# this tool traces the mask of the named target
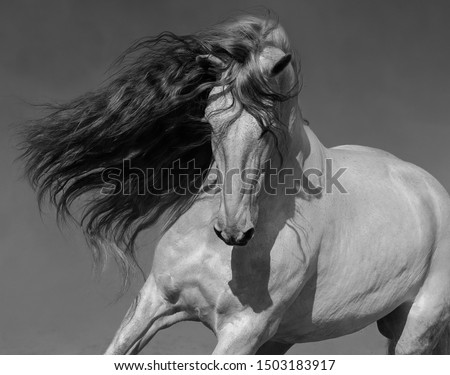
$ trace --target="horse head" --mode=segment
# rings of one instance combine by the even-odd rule
[[[285,131],[290,111],[286,106],[295,96],[291,89],[296,87],[298,71],[286,34],[275,19],[245,15],[205,29],[194,34],[181,36],[168,32],[141,40],[129,48],[117,62],[116,71],[102,87],[61,105],[49,105],[49,115],[26,124],[23,129],[22,159],[25,163],[25,171],[40,199],[47,197],[56,207],[59,218],[72,214],[72,203],[92,192],[92,198],[82,202],[85,207],[79,221],[94,252],[96,263],[100,264],[112,253],[123,273],[125,283],[129,280],[130,268],[135,262],[135,243],[140,232],[152,226],[163,217],[163,232],[169,229],[195,202],[204,192],[204,187],[215,165],[225,181],[220,197],[220,207],[214,227],[220,238],[230,245],[245,245],[253,234],[257,220],[259,191],[264,177],[261,168],[285,142],[279,139],[280,131]]]
[[[285,98],[296,77],[291,63],[292,55],[272,46],[268,46],[252,58],[247,69],[243,69],[235,76],[234,89],[227,85],[214,87],[210,92],[208,104],[205,111],[205,119],[210,123],[212,131],[211,141],[212,151],[221,190],[219,211],[214,226],[214,230],[218,237],[229,245],[245,246],[253,236],[258,216],[258,199],[261,195],[265,175],[264,167],[277,150],[276,134],[290,130],[283,123],[285,107],[279,98]],[[260,90],[269,94],[258,97],[253,90],[245,90],[243,82],[251,80],[259,76],[252,84],[265,86]],[[224,70],[221,82],[226,80],[226,76],[230,74],[224,63],[214,57],[207,56],[211,64],[222,65]]]

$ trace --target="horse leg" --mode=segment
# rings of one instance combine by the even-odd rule
[[[273,341],[268,341],[266,342],[257,350],[256,355],[282,355],[286,353],[293,345],[294,344],[286,344]]]
[[[421,306],[417,307],[413,305],[410,314],[409,313],[403,332],[393,348],[395,354],[438,354],[441,350],[446,348],[447,340],[447,333],[446,327],[448,323],[448,319],[443,318],[448,314],[443,311],[439,311],[436,307],[426,308]]]
[[[437,344],[432,351],[433,356],[434,355],[449,355],[450,353],[450,326],[448,325],[446,326],[439,339]]]
[[[413,301],[410,302],[410,306],[406,305],[390,314],[379,322],[380,331],[391,340],[389,353],[394,354],[432,354],[434,350],[438,351],[446,346],[448,328],[450,321],[450,236],[445,237],[436,242],[436,247],[430,258],[430,262],[425,279]]]
[[[261,346],[273,336],[276,332],[276,327],[270,325],[269,320],[265,315],[250,313],[248,314],[240,313],[234,315],[225,322],[220,323],[221,328],[216,331],[218,342],[212,354],[230,355],[231,354],[255,354]]]
[[[436,278],[431,277],[431,280],[427,280],[417,296],[410,309],[403,329],[394,349],[395,354],[434,354],[435,347],[437,352],[446,348],[448,341],[448,327],[450,316],[450,309],[448,297],[449,292],[446,284],[446,280],[438,277]]]
[[[166,328],[178,322],[189,319],[188,314],[184,311],[177,311],[162,295],[158,289],[152,275],[151,274],[131,306],[128,311],[105,354],[137,354],[159,330]]]
[[[377,322],[379,331],[388,339],[388,354],[450,354],[450,326],[446,326],[446,320],[438,318],[434,323],[432,315],[422,312],[420,316],[415,316],[406,314],[410,309],[405,310],[401,307],[381,319]],[[426,319],[431,319],[428,323]]]

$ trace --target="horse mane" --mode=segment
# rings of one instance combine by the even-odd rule
[[[258,69],[255,58],[267,44],[292,53],[286,34],[271,14],[265,16],[241,15],[190,35],[180,36],[167,32],[137,42],[118,59],[114,73],[101,88],[83,95],[67,103],[46,105],[49,112],[46,117],[26,123],[22,130],[21,157],[25,162],[25,172],[37,194],[40,208],[46,197],[56,208],[58,219],[73,218],[72,207],[77,198],[85,197],[80,224],[93,251],[95,264],[103,264],[106,254],[113,254],[124,275],[124,283],[128,283],[129,273],[135,262],[135,242],[139,233],[152,225],[167,213],[165,228],[170,227],[193,203],[200,194],[213,159],[210,141],[211,127],[203,118],[211,88],[221,85],[230,85],[234,97],[266,128],[273,121],[275,102],[286,98],[271,89],[264,75]],[[206,54],[214,56],[224,61],[225,68],[197,62],[197,56]],[[181,195],[179,181],[160,177],[165,169],[182,178],[184,185],[190,187]],[[124,161],[133,166],[125,169]]]

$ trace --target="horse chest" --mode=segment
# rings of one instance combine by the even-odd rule
[[[213,328],[218,316],[231,314],[246,309],[259,313],[284,303],[297,293],[302,276],[302,262],[304,258],[299,256],[295,257],[289,253],[296,250],[292,247],[284,247],[279,244],[278,251],[271,252],[272,248],[261,246],[256,241],[253,245],[246,248],[224,246],[218,242],[214,248],[204,244],[195,246],[185,246],[179,250],[165,248],[163,253],[156,255],[152,271],[159,283],[159,287],[168,300],[185,310],[190,311],[192,318],[200,320]],[[175,295],[176,299],[170,298]]]

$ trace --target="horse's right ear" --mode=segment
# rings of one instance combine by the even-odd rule
[[[220,69],[225,69],[226,65],[222,60],[215,56],[210,54],[205,54],[207,55],[198,55],[196,58],[196,62],[201,65],[211,65]]]
[[[281,58],[277,61],[271,69],[271,76],[273,77],[277,75],[283,71],[291,61],[292,60],[292,56],[289,52],[288,54],[286,54]]]

